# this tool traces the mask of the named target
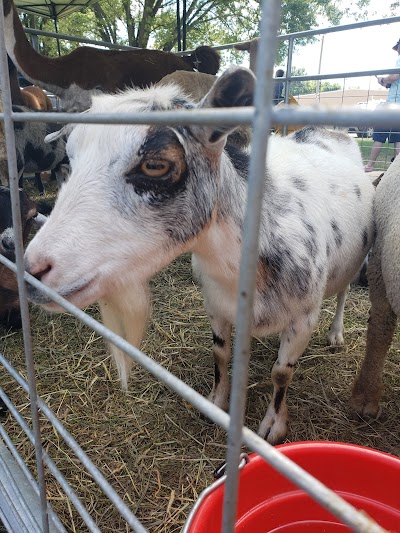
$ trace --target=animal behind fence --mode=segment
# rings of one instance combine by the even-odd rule
[[[26,269],[45,284],[80,307],[99,301],[105,324],[137,346],[141,340],[149,310],[148,281],[182,252],[192,251],[193,274],[201,286],[214,337],[215,382],[209,398],[224,410],[228,404],[228,367],[231,351],[231,330],[235,320],[249,160],[248,153],[224,143],[234,128],[221,123],[217,126],[76,125],[68,139],[67,148],[72,167],[71,175],[61,191],[49,221],[30,243],[26,253]],[[331,345],[343,344],[343,307],[349,283],[360,266],[371,244],[373,234],[372,207],[374,187],[365,176],[357,143],[345,134],[312,126],[284,138],[272,136],[269,144],[252,324],[252,333],[259,336],[282,333],[277,360],[272,371],[273,397],[258,431],[272,443],[282,440],[287,430],[286,393],[298,359],[307,346],[317,321],[323,298],[338,294],[338,308],[328,336]],[[255,77],[248,69],[236,68],[223,74],[199,104],[190,103],[177,87],[155,87],[96,97],[89,113],[113,111],[118,114],[164,109],[237,107],[252,104]],[[123,383],[126,387],[132,360],[113,346],[113,352]],[[40,291],[30,287],[30,299],[50,310],[59,309]]]
[[[352,401],[352,407],[355,413],[363,418],[376,418],[380,413],[380,404],[383,388],[383,370],[386,357],[394,336],[397,320],[400,315],[400,280],[399,271],[400,249],[400,217],[399,213],[400,191],[400,157],[396,157],[384,174],[380,176],[374,203],[374,210],[376,225],[376,237],[372,250],[368,266],[368,281],[371,306],[369,316],[365,357],[353,388]]]
[[[208,46],[200,46],[192,53],[181,57],[169,52],[147,49],[121,50],[104,50],[99,48],[80,46],[68,54],[57,58],[48,58],[36,52],[27,39],[12,0],[4,0],[4,21],[7,52],[19,71],[30,81],[56,95],[60,98],[66,111],[83,111],[90,107],[92,94],[114,92],[131,86],[145,87],[160,80],[164,76],[176,70],[198,71],[210,74],[216,74],[220,66],[219,53]]]
[[[21,327],[20,308],[16,275],[8,268],[0,263],[0,324],[8,328],[17,328]],[[0,186],[0,253],[12,261],[15,261],[15,245],[12,217],[10,189]],[[25,192],[20,189],[19,196],[20,202],[23,239],[25,245],[27,240],[35,219],[38,215],[38,211],[36,203],[29,199]]]

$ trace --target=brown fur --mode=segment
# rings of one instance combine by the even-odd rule
[[[8,66],[12,103],[15,105],[21,105],[37,111],[53,111],[51,101],[42,89],[34,85],[22,88],[20,87],[18,79],[18,71],[11,59],[8,56]]]
[[[4,14],[13,13],[12,29],[16,39],[16,44],[12,50],[7,49],[10,56],[16,61],[18,69],[22,72],[27,79],[57,94],[57,87],[66,89],[74,84],[85,90],[93,90],[97,89],[104,92],[113,92],[130,86],[145,87],[160,80],[165,75],[176,70],[197,70],[211,74],[216,74],[220,65],[220,58],[218,52],[207,46],[198,47],[191,55],[180,57],[170,52],[146,49],[124,50],[105,50],[91,47],[81,46],[65,56],[54,58],[48,58],[37,53],[27,40],[21,23],[12,0],[4,0]]]
[[[380,403],[383,387],[383,373],[384,363],[390,347],[396,327],[397,319],[400,315],[400,277],[399,272],[400,242],[400,219],[398,207],[400,196],[399,178],[400,174],[400,159],[396,157],[384,174],[379,176],[376,181],[380,181],[376,188],[376,193],[374,201],[374,214],[376,230],[376,235],[368,265],[368,278],[369,294],[371,305],[368,324],[365,356],[359,373],[355,381],[352,393],[351,406],[356,416],[363,418],[368,417],[377,418],[380,412]]]
[[[381,256],[380,252],[374,250],[369,261],[368,272],[369,293],[371,304],[369,316],[367,335],[367,347],[364,361],[353,387],[351,406],[354,412],[359,416],[377,418],[380,413],[379,404],[383,390],[382,379],[383,368],[386,356],[392,341],[397,321],[397,317],[388,300],[382,275]]]
[[[22,98],[24,102],[23,105],[32,109],[40,111],[54,111],[50,100],[43,90],[36,86],[32,85],[21,89]]]

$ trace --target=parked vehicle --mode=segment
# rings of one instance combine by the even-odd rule
[[[353,126],[348,129],[348,133],[354,133],[360,138],[371,138],[373,134],[373,128],[366,126]],[[359,102],[353,107],[360,109],[364,109],[373,110],[382,103],[385,103],[385,100],[380,99],[378,100],[372,100],[365,102]]]

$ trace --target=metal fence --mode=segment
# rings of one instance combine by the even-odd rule
[[[12,415],[34,445],[37,471],[36,477],[29,471],[4,427],[0,424],[0,517],[8,531],[65,531],[64,526],[52,510],[46,494],[45,470],[49,471],[56,479],[90,531],[101,530],[42,445],[40,418],[46,417],[74,455],[113,503],[126,522],[134,531],[145,532],[145,528],[76,441],[37,393],[29,312],[24,281],[38,287],[62,307],[107,340],[123,350],[136,362],[182,397],[197,409],[227,431],[227,477],[224,500],[223,533],[234,531],[238,482],[238,467],[242,443],[257,453],[355,531],[362,533],[382,533],[383,529],[364,514],[358,511],[243,425],[247,380],[247,369],[250,341],[250,322],[256,266],[256,256],[266,154],[268,147],[268,133],[273,122],[285,125],[294,124],[328,124],[340,127],[348,127],[355,123],[364,126],[374,126],[384,123],[390,128],[397,126],[400,120],[400,111],[387,110],[370,113],[354,110],[326,110],[303,108],[275,110],[271,108],[272,90],[270,82],[273,72],[281,3],[276,0],[262,2],[262,19],[260,27],[260,47],[271,52],[267,56],[259,54],[257,66],[257,83],[254,108],[231,110],[153,113],[120,117],[109,115],[86,116],[63,113],[18,113],[18,117],[12,113],[3,30],[3,10],[1,1],[0,28],[0,67],[4,112],[0,117],[5,123],[16,246],[16,266],[0,255],[0,262],[17,272],[23,327],[24,346],[28,379],[23,379],[4,354],[0,354],[0,362],[19,386],[29,394],[33,428],[29,426],[2,389],[0,395]],[[235,339],[231,401],[229,414],[225,413],[149,357],[106,328],[100,323],[50,290],[23,270],[23,253],[13,124],[14,120],[81,123],[119,123],[174,124],[209,123],[252,124],[254,132],[250,167],[247,216],[245,222],[238,304],[238,320]],[[340,27],[279,37],[289,40],[288,73],[290,69],[294,38],[350,29]],[[388,73],[388,71],[334,74],[334,78]],[[400,21],[398,17],[351,26],[382,24]],[[327,75],[301,77],[301,79],[330,79]],[[291,76],[286,76],[287,95],[290,91]]]

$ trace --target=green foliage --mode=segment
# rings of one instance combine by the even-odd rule
[[[342,89],[341,85],[324,81],[321,81],[318,88],[318,82],[314,80],[307,81],[292,81],[290,85],[290,93],[295,96],[298,95],[309,94],[313,94],[319,92],[324,92],[337,90]],[[292,76],[306,76],[307,74],[304,68],[298,68],[292,67]]]
[[[175,0],[99,0],[81,13],[74,13],[58,21],[59,32],[67,34],[115,43],[127,44],[134,46],[157,48],[167,50],[177,50],[178,38]],[[190,49],[201,44],[217,45],[247,40],[258,35],[260,16],[260,2],[256,0],[187,0],[186,37],[186,48]],[[363,17],[370,0],[282,0],[282,12],[280,33],[285,34],[317,28],[322,18],[332,24],[338,24],[343,16]],[[42,39],[41,44],[41,52],[53,56],[57,54],[57,44],[50,39]],[[53,22],[39,17],[36,21],[37,28],[49,31],[54,29]],[[281,42],[276,62],[278,65],[286,55],[286,44]],[[62,54],[74,48],[76,44],[63,41],[60,46]],[[302,46],[313,38],[295,39],[295,47]],[[183,0],[181,0],[181,17]]]

